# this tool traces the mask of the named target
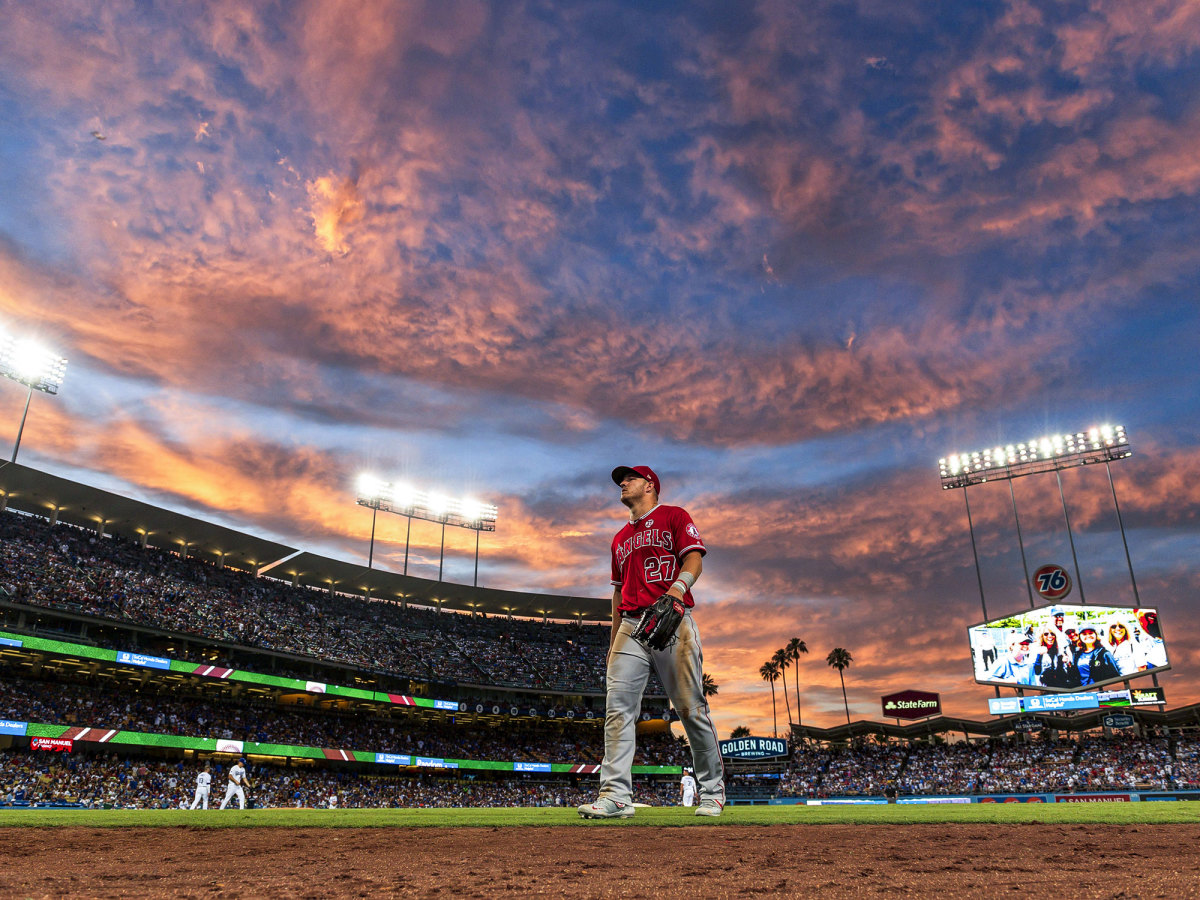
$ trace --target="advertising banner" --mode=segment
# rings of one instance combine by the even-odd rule
[[[1135,723],[1133,716],[1126,714],[1109,714],[1102,717],[1102,722],[1105,727],[1120,729],[1132,727]]]
[[[887,804],[887,800],[883,798],[838,798],[836,799],[826,799],[806,800],[804,805],[811,806],[831,806],[854,805],[883,805]]]
[[[116,659],[117,663],[128,664],[155,669],[166,670],[170,670],[171,666],[171,662],[169,659],[124,651],[118,651]]]
[[[885,717],[912,720],[941,715],[940,694],[916,690],[906,690],[881,697],[882,712]]]
[[[1086,795],[1055,795],[1055,802],[1060,803],[1085,803],[1108,802],[1132,802],[1132,797],[1128,794],[1088,794]]]
[[[31,749],[38,750],[45,750],[55,752],[73,752],[73,741],[69,739],[57,738],[35,737],[31,739]]]
[[[1023,711],[1048,712],[1074,710],[1095,709],[1099,707],[1098,696],[1094,693],[1071,695],[1039,695],[1021,698]]]
[[[412,759],[410,755],[395,754],[389,753],[375,753],[375,759],[376,763],[393,765],[408,766],[412,764]]]
[[[975,682],[1006,687],[1033,687],[1050,692],[1073,692],[1125,680],[1171,668],[1156,609],[1087,605],[1054,604],[1027,610],[970,627],[968,633]]]
[[[0,719],[0,734],[20,736],[26,736],[27,723],[13,720]]]
[[[788,756],[788,745],[786,740],[776,738],[756,737],[745,737],[735,739],[719,741],[719,745],[721,756],[726,759],[743,760],[758,760]]]
[[[1130,688],[1129,693],[1132,706],[1165,705],[1165,693],[1162,687],[1149,687],[1145,688]]]

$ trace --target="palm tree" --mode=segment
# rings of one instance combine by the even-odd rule
[[[776,708],[774,684],[780,677],[780,671],[777,665],[772,661],[768,661],[761,666],[759,672],[760,676],[771,684],[772,698],[773,720],[773,735],[777,737],[777,725]]]
[[[791,664],[791,660],[785,649],[779,649],[772,655],[772,660],[779,669],[781,678],[783,682],[782,688],[785,698],[785,702],[788,714],[788,733],[790,738],[792,718],[791,720],[790,700],[788,697],[786,689],[786,670]]]
[[[809,652],[805,642],[797,637],[793,637],[784,648],[792,661],[796,666],[794,673],[795,679],[795,686],[797,701],[797,724],[802,726],[801,702],[800,699],[799,687],[798,664],[801,654],[806,654]]]
[[[702,692],[704,697],[714,696],[718,694],[719,686],[710,674],[705,672],[702,677]]]
[[[826,658],[827,664],[839,671],[846,713],[847,723],[849,726],[850,722],[843,672],[852,662],[852,658],[850,652],[843,648],[838,647],[833,649]]]
[[[745,724],[734,728],[730,735],[730,740],[751,736],[751,731]]]

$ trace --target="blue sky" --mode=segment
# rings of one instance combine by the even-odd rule
[[[854,716],[877,716],[879,693],[909,687],[941,691],[948,712],[984,716],[986,691],[971,684],[964,631],[980,607],[960,494],[939,490],[935,461],[942,455],[1110,421],[1128,426],[1137,455],[1113,467],[1143,602],[1159,606],[1178,669],[1163,680],[1171,704],[1200,700],[1192,605],[1197,586],[1197,246],[1200,2],[807,3],[452,2],[251,4],[5,3],[0,55],[0,314],[13,331],[38,334],[71,360],[61,395],[35,398],[21,460],[348,558],[364,557],[370,522],[353,503],[354,479],[363,468],[479,495],[501,507],[499,532],[484,539],[480,581],[498,587],[604,596],[608,540],[622,516],[607,472],[617,463],[649,463],[664,477],[665,501],[688,505],[712,548],[699,597],[709,667],[723,689],[714,708],[722,725],[768,726],[770,701],[757,666],[793,635],[808,642],[806,720],[829,725],[842,717],[840,689],[823,656],[836,645],[855,654],[846,678]],[[1103,471],[1064,475],[1087,593],[1133,603]],[[990,608],[1019,608],[1025,595],[1007,491],[993,484],[972,493]],[[1028,550],[1040,561],[1063,562],[1065,536],[1053,480],[1016,483]],[[417,573],[436,569],[437,531],[417,532]],[[15,432],[23,395],[0,390],[0,426]],[[470,578],[467,534],[447,577]],[[376,551],[398,568],[403,528]]]

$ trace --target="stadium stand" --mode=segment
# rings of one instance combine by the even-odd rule
[[[212,666],[454,701],[440,712],[142,670],[58,654],[0,647],[0,719],[164,735],[477,760],[585,765],[591,775],[602,757],[603,661],[608,629],[603,625],[453,613],[295,585],[80,528],[9,511],[0,514],[0,621],[6,629],[114,651],[151,652]],[[799,729],[782,772],[730,773],[730,795],[747,800],[878,796],[891,786],[903,795],[986,794],[1200,789],[1200,717],[1193,708],[1169,713],[1137,711],[1138,732],[1100,732],[1100,716],[1053,720],[1043,735],[1014,734],[1001,719],[985,723],[941,720],[939,733],[982,731],[974,739],[898,738],[906,730],[886,724],[857,723],[834,729]],[[573,805],[591,796],[594,786],[574,774],[439,770],[283,757],[254,764],[256,803],[274,806],[324,806],[336,792],[340,807]],[[0,803],[173,808],[190,799],[199,763],[212,760],[217,804],[228,754],[132,747],[115,754],[106,745],[78,742],[73,754],[32,751],[30,737],[5,737],[0,754]],[[687,746],[662,729],[639,734],[638,764],[676,768],[688,762]],[[676,776],[637,779],[637,801],[660,805],[678,801]]]
[[[304,588],[191,559],[114,536],[106,539],[86,530],[9,512],[0,515],[0,587],[11,605],[39,607],[154,628],[167,633],[294,655],[351,669],[443,683],[602,695],[603,661],[608,638],[606,626],[456,614]],[[664,697],[656,679],[646,694]]]

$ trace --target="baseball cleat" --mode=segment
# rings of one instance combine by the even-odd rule
[[[701,800],[696,809],[694,815],[699,816],[718,817],[722,815],[723,809],[723,803],[717,800],[710,798],[706,798]]]
[[[582,818],[589,819],[625,818],[631,817],[635,814],[635,809],[632,804],[622,803],[606,797],[599,799],[593,803],[580,805],[577,809]]]

